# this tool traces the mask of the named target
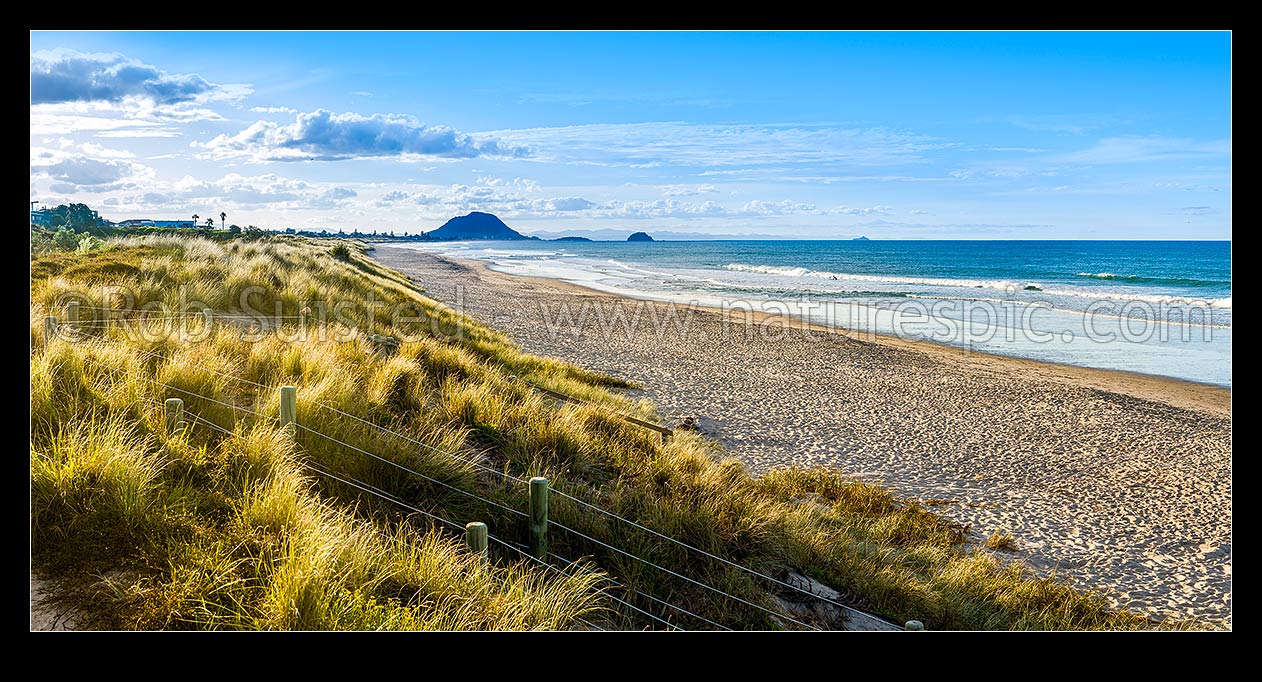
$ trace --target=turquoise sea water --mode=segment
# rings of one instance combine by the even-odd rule
[[[1109,241],[723,241],[642,243],[638,242],[432,242],[408,246],[447,255],[488,261],[493,269],[514,274],[548,277],[640,298],[790,313],[820,323],[966,346],[975,350],[1087,366],[1127,370],[1224,385],[1231,385],[1231,242]]]

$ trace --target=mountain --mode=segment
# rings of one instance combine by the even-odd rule
[[[578,236],[564,236],[558,238],[552,239],[549,241],[566,242],[590,242],[594,240],[586,237]]]
[[[464,216],[456,217],[449,220],[440,227],[428,233],[429,238],[440,240],[521,240],[530,239],[509,227],[497,217],[492,214],[474,211]]]
[[[628,236],[626,241],[631,242],[650,242],[655,241],[650,235],[644,232],[636,232]]]
[[[865,236],[859,236],[854,238],[853,237],[852,241],[871,241]]]

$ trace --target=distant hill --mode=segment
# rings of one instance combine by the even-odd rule
[[[590,242],[594,240],[586,237],[576,236],[565,236],[553,239],[549,241],[564,242]]]
[[[523,240],[530,239],[509,227],[501,220],[492,214],[475,211],[463,216],[453,218],[449,220],[440,227],[428,233],[429,238],[440,240]]]
[[[871,241],[865,236],[860,236],[852,239],[852,241]]]
[[[644,232],[636,232],[627,237],[627,242],[650,242],[655,241],[650,235]]]

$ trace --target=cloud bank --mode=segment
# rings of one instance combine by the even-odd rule
[[[153,179],[153,170],[147,166],[125,159],[124,152],[99,147],[89,144],[85,146],[92,155],[55,149],[33,148],[31,156],[31,179],[47,179],[51,181],[49,189],[59,193],[92,192],[105,192],[136,187],[138,181]]]
[[[376,207],[397,210],[412,206],[421,207],[423,214],[434,217],[473,210],[487,211],[511,217],[570,217],[640,219],[717,217],[755,218],[801,214],[826,214],[813,204],[783,200],[779,201],[751,200],[738,207],[729,207],[712,200],[692,201],[675,198],[648,200],[610,200],[599,202],[576,196],[537,197],[540,189],[536,183],[518,178],[511,183],[484,176],[477,185],[417,186],[407,190],[391,189],[376,200]]]

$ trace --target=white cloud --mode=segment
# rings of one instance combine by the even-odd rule
[[[741,209],[741,213],[764,216],[809,213],[813,213],[817,211],[816,205],[796,202],[790,200],[774,201],[753,200],[746,203]]]
[[[1195,158],[1229,157],[1231,153],[1231,140],[1220,140],[1201,142],[1183,138],[1127,136],[1102,139],[1092,147],[1083,150],[1052,156],[1053,162],[1094,165],[1119,164]]]
[[[729,211],[715,201],[705,201],[700,203],[688,202],[672,199],[649,201],[622,201],[616,200],[608,202],[602,206],[599,215],[610,217],[633,218],[660,218],[714,216],[728,215]]]
[[[1198,216],[1209,215],[1216,212],[1212,207],[1206,206],[1188,206],[1177,209],[1170,214],[1175,215]]]
[[[138,182],[150,180],[154,173],[148,166],[119,158],[94,158],[84,154],[44,148],[31,148],[31,180],[46,180],[50,182],[49,188],[56,192],[70,194],[78,191],[103,192],[138,186]]]
[[[528,196],[528,192],[538,192],[538,186],[532,182],[522,183],[502,183],[490,178],[481,178],[485,185],[417,186],[407,191],[397,189],[387,192],[378,199],[377,207],[421,206],[426,214],[436,216],[478,210],[507,215],[528,215],[532,217],[570,215],[635,218],[723,215],[728,211],[715,202],[693,203],[670,199],[651,201],[610,201],[603,203],[576,196],[534,197]]]
[[[395,204],[395,203],[407,201],[413,198],[411,194],[402,191],[394,190],[385,194],[379,200],[378,205],[383,206],[387,206]]]
[[[249,108],[249,111],[257,113],[293,114],[297,113],[297,110],[289,107],[279,106],[257,106]]]
[[[601,202],[578,196],[531,197],[540,190],[535,183],[506,183],[493,178],[482,177],[478,185],[457,184],[448,186],[423,185],[391,189],[376,199],[375,206],[382,208],[420,207],[424,214],[435,217],[474,210],[496,213],[504,217],[580,216],[594,218],[648,219],[659,218],[738,217],[752,218],[799,214],[823,214],[814,204],[786,200],[776,201],[752,200],[738,207],[729,207],[712,200],[690,201],[674,197],[654,200],[627,200],[615,199]]]
[[[1162,189],[1177,189],[1185,191],[1208,191],[1217,192],[1222,191],[1220,187],[1212,185],[1197,183],[1191,183],[1180,181],[1167,181],[1163,182],[1157,182],[1152,186]]]
[[[60,48],[31,54],[31,134],[64,134],[93,131],[102,137],[174,137],[176,133],[157,124],[223,120],[221,115],[205,106],[209,102],[240,99],[252,92],[250,86],[239,84],[214,84],[195,74],[174,74],[117,53],[86,53]]]
[[[59,114],[33,110],[30,116],[31,135],[64,135],[82,131],[118,131],[124,129],[131,131],[142,129],[150,129],[155,125],[149,121],[99,116],[90,116]]]
[[[526,195],[538,191],[538,185],[531,181],[518,182],[520,178],[508,183],[498,178],[482,177],[477,185],[454,184],[449,186],[415,186],[411,191],[391,190],[378,199],[377,205],[381,207],[395,206],[399,204],[411,204],[425,207],[433,213],[479,210],[495,212],[528,211],[540,214],[551,214],[583,210],[597,205],[580,197],[555,197],[533,198]]]
[[[298,202],[305,197],[311,199],[322,196],[322,192],[316,191],[305,181],[291,179],[273,174],[264,174],[256,176],[244,176],[234,173],[229,173],[219,180],[210,184],[205,183],[193,184],[191,188],[193,194],[203,193],[207,196],[214,196],[239,205],[274,204],[292,202]]]
[[[105,138],[162,138],[177,137],[181,134],[179,132],[168,128],[125,128],[114,130],[105,130],[95,134],[96,137]]]
[[[527,178],[517,177],[510,180],[492,176],[482,176],[477,178],[477,184],[493,187],[510,187],[514,189],[526,192],[533,192],[538,191],[540,187],[538,183]]]
[[[713,194],[719,191],[713,184],[700,184],[696,185],[669,185],[661,187],[663,195],[668,197],[687,196],[695,196],[703,194]]]
[[[98,131],[120,131],[106,136],[153,137],[169,137],[174,135],[166,125],[211,120],[225,120],[220,114],[196,103],[189,102],[165,105],[142,99],[128,98],[119,103],[97,101],[89,102],[70,102],[50,104],[33,104],[30,108],[31,134],[63,134]]]
[[[971,167],[952,170],[948,173],[952,178],[964,180],[979,178],[1011,179],[1030,176],[1035,173],[1034,169],[1024,165],[1010,164],[978,164]]]
[[[535,199],[530,202],[531,210],[543,213],[558,213],[580,211],[596,207],[597,203],[578,197],[560,197],[545,199]]]
[[[655,122],[630,124],[597,124],[550,128],[500,130],[488,132],[511,143],[527,145],[537,149],[539,160],[599,166],[621,166],[641,168],[662,165],[703,167],[775,164],[819,164],[842,163],[859,166],[895,165],[921,162],[924,152],[954,145],[926,136],[881,128],[854,128],[820,124],[698,124],[679,122]]]
[[[347,206],[350,200],[358,196],[357,191],[344,187],[330,187],[307,203],[308,207],[318,209],[339,209]]]
[[[227,120],[223,116],[212,110],[202,107],[155,107],[150,109],[143,109],[126,113],[130,116],[162,122],[180,122],[184,123],[196,121],[222,121]]]
[[[158,105],[172,105],[226,94],[219,85],[213,84],[196,74],[170,74],[155,67],[117,53],[84,53],[60,47],[54,50],[34,52],[30,58],[31,79],[30,90],[32,104],[54,104],[74,102],[103,102],[120,103],[128,99],[143,99]]]
[[[266,209],[290,211],[305,210],[345,210],[359,195],[355,189],[335,184],[317,184],[268,173],[250,176],[230,172],[217,180],[201,180],[187,175],[176,181],[159,181],[147,176],[142,182],[95,186],[77,185],[80,191],[114,191],[99,203],[114,210],[141,213],[200,213],[217,217],[220,210],[226,211],[231,215],[233,211]],[[72,193],[53,185],[51,189]]]
[[[80,147],[85,154],[92,157],[101,158],[134,158],[135,154],[127,150],[116,149],[104,147],[90,142],[86,142]]]
[[[234,135],[222,134],[199,146],[207,150],[202,156],[212,158],[244,157],[257,161],[336,160],[358,158],[433,158],[520,157],[528,154],[530,150],[521,146],[504,145],[493,139],[477,139],[448,127],[426,125],[409,116],[375,114],[368,116],[352,113],[335,114],[327,110],[319,109],[309,113],[299,113],[293,123],[286,125],[260,120]]]
[[[762,166],[754,168],[722,169],[707,170],[697,174],[702,177],[713,177],[744,181],[771,182],[791,182],[807,184],[820,184],[825,185],[844,182],[937,182],[949,181],[953,178],[937,175],[924,176],[885,174],[881,175],[823,174],[803,174],[786,167],[773,167]]]
[[[336,200],[352,198],[358,195],[357,192],[351,189],[343,187],[335,187],[328,190],[324,193],[325,197]]]
[[[731,208],[711,200],[692,202],[673,199],[650,201],[611,201],[599,207],[593,214],[604,217],[645,218],[745,217],[750,218],[799,214],[814,214],[820,212],[814,204],[783,200],[779,201],[753,200],[747,202],[738,208]]]
[[[1049,114],[1048,115],[1022,116],[1008,118],[1007,122],[1014,126],[1032,131],[1049,132],[1066,135],[1079,135],[1091,130],[1121,125],[1128,122],[1128,118],[1118,115],[1102,114],[1063,115]]]
[[[888,206],[880,205],[869,207],[853,207],[844,205],[840,205],[831,212],[840,214],[865,216],[872,215],[882,215],[889,214],[892,209]]]

